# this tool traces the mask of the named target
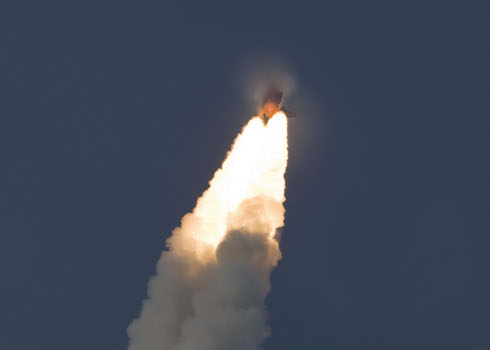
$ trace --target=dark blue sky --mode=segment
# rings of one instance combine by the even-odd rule
[[[490,87],[489,3],[484,1],[325,1],[322,6],[299,2],[205,2],[100,0],[96,1],[5,1],[0,6],[0,268],[1,288],[0,348],[13,350],[124,349],[127,343],[126,328],[138,312],[164,241],[186,212],[190,211],[253,109],[246,101],[238,83],[240,68],[259,54],[273,54],[290,64],[298,78],[296,93],[289,101],[300,117],[290,123],[290,160],[287,175],[286,225],[281,245],[284,257],[272,277],[273,288],[267,302],[273,332],[264,349],[490,349],[490,221],[489,146]]]

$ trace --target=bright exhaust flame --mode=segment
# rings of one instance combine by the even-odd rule
[[[183,230],[178,230],[174,235],[182,234],[186,247],[191,240],[195,245],[196,251],[200,253],[207,248],[215,249],[223,237],[226,231],[228,214],[235,211],[240,203],[247,199],[260,195],[267,196],[283,203],[285,190],[284,174],[287,163],[287,119],[281,111],[271,119],[265,127],[260,118],[253,118],[236,139],[231,151],[220,169],[215,173],[214,177],[210,182],[210,186],[199,199],[193,212],[183,218],[182,226]],[[190,216],[199,221],[199,230],[184,230]],[[276,228],[282,226],[282,218],[275,218],[271,234],[272,236]],[[173,243],[178,237],[171,237],[170,243],[174,249]]]
[[[149,298],[144,302],[141,314],[128,328],[130,339],[129,350],[202,350],[257,349],[268,333],[265,321],[264,299],[269,290],[269,274],[280,258],[278,244],[274,236],[277,228],[283,226],[284,216],[285,184],[284,175],[287,164],[287,117],[279,111],[265,126],[258,116],[251,120],[236,139],[232,148],[222,166],[215,174],[208,188],[198,200],[194,210],[183,217],[181,227],[177,228],[167,242],[169,250],[163,252],[157,266],[157,275],[152,278],[149,284]]]

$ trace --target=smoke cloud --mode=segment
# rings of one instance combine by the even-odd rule
[[[224,163],[210,182],[210,186],[198,200],[195,209],[183,218],[181,224],[167,241],[168,250],[163,251],[157,265],[157,273],[149,282],[148,299],[144,301],[140,316],[131,323],[128,329],[130,350],[256,350],[270,332],[267,326],[267,317],[264,301],[270,289],[269,276],[281,256],[278,243],[275,237],[276,230],[284,224],[284,174],[287,163],[287,119],[280,111],[265,126],[259,118],[252,119],[237,138]]]

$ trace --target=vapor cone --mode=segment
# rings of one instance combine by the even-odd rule
[[[270,272],[280,258],[278,243],[275,238],[276,230],[283,225],[284,217],[285,184],[284,175],[287,164],[287,118],[279,111],[265,126],[260,118],[253,118],[237,138],[221,168],[215,174],[208,188],[198,200],[192,212],[184,216],[180,227],[175,229],[167,242],[168,250],[163,252],[157,266],[157,273],[149,282],[148,299],[144,301],[141,314],[128,328],[130,350],[256,350],[268,334],[264,304],[264,300],[270,289],[269,280]]]

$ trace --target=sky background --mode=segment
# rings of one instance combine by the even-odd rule
[[[138,314],[163,244],[183,215],[191,210],[224,158],[232,142],[254,110],[244,93],[241,80],[244,66],[257,64],[264,55],[289,66],[297,79],[295,92],[287,103],[299,116],[289,124],[290,160],[286,177],[286,224],[281,244],[283,259],[272,275],[272,291],[267,300],[273,336],[264,343],[264,350],[293,349],[490,349],[490,175],[489,152],[490,84],[489,3],[485,1],[324,1],[322,5],[296,1],[268,2],[214,2],[101,0],[97,1],[3,1],[0,8],[0,349],[98,350],[125,349],[127,342],[126,328]]]

